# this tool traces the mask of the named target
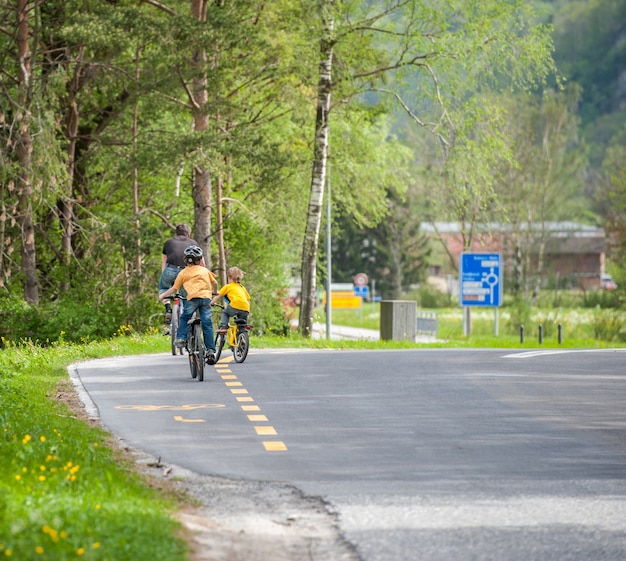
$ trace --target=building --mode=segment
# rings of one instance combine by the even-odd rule
[[[541,283],[543,287],[574,288],[591,289],[600,287],[600,278],[605,272],[607,240],[603,228],[569,222],[549,222],[542,225],[525,225],[520,232],[514,232],[510,224],[493,223],[477,226],[469,251],[479,253],[500,253],[502,257],[505,286],[513,277],[516,248],[519,247],[522,255],[522,265],[530,278],[535,278],[539,270],[539,255],[543,252],[543,264],[541,268]],[[422,231],[432,236],[434,249],[431,262],[431,275],[438,277],[457,275],[460,255],[464,250],[462,231],[458,223],[448,222],[437,222],[433,224],[422,224]]]

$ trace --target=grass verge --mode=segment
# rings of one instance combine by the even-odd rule
[[[55,345],[45,349],[29,343],[10,345],[0,352],[0,415],[2,430],[0,437],[0,559],[65,561],[78,559],[128,561],[150,560],[175,561],[188,559],[188,549],[179,525],[170,515],[182,505],[175,495],[156,488],[136,472],[132,460],[121,453],[108,433],[86,421],[69,408],[63,395],[73,391],[66,369],[67,365],[80,360],[120,355],[163,351],[162,341],[153,337],[124,337],[105,342],[80,345]]]

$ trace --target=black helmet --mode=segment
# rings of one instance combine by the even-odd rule
[[[203,251],[199,246],[193,245],[187,247],[184,251],[184,255],[186,263],[193,263],[203,258]]]

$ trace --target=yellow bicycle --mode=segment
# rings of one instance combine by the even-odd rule
[[[241,363],[246,359],[249,349],[249,332],[252,326],[248,324],[246,317],[242,317],[235,315],[230,323],[226,332],[221,331],[217,331],[215,339],[215,346],[216,350],[215,357],[215,363],[219,360],[223,348],[227,343],[233,354],[235,362]],[[223,306],[216,304],[217,307],[223,308]]]

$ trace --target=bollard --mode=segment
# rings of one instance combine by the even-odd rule
[[[539,328],[539,344],[542,344],[543,342],[543,327],[540,323]]]
[[[561,345],[562,343],[562,327],[560,323],[558,325],[558,344]]]
[[[524,342],[524,327],[522,324],[520,327],[520,343],[523,344]]]

